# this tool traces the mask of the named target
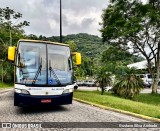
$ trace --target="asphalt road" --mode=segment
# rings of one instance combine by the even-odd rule
[[[107,122],[146,122],[146,120],[144,120],[134,117],[114,112],[97,108],[92,106],[73,101],[73,104],[69,105],[65,105],[56,107],[46,108],[24,108],[14,107],[13,104],[13,90],[6,92],[0,92],[0,122],[106,122],[106,124],[108,124]],[[156,131],[160,130],[156,128],[148,128],[150,129],[144,128],[126,128],[128,129],[122,128],[113,128],[115,129],[107,128],[59,128],[55,128],[54,130],[59,130],[64,131],[62,130],[77,131],[84,131],[82,130],[89,131],[101,131],[110,130],[108,131],[130,130],[128,131],[143,130],[147,131],[150,130],[158,130]],[[41,129],[36,129],[39,130],[46,130],[45,128]],[[47,129],[47,130],[52,130],[53,130],[54,129]],[[15,129],[19,131],[20,129],[19,129]],[[21,129],[21,130],[25,130],[23,129]]]

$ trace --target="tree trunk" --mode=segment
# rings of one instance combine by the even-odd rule
[[[157,56],[157,63],[155,63],[156,72],[156,76],[154,80],[154,83],[152,85],[152,94],[158,93],[157,92],[157,90],[159,81],[160,69],[159,67],[160,63],[160,59],[159,61],[160,57],[160,42],[158,43]]]
[[[148,57],[148,60],[146,57],[148,65],[148,70],[149,72],[152,76],[152,86],[151,84],[152,91],[154,87],[155,89],[155,80],[154,69],[153,71],[151,61]]]
[[[155,79],[154,83],[152,85],[152,94],[156,94],[157,92],[157,87],[158,85],[156,79]]]
[[[101,95],[103,95],[104,91],[104,87],[101,87]]]

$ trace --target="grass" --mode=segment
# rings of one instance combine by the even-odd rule
[[[14,86],[13,83],[4,83],[0,82],[0,89],[9,88],[13,87]]]
[[[121,98],[115,96],[110,93],[104,93],[104,95],[100,95],[100,92],[98,91],[78,91],[78,90],[74,92],[74,97],[76,98],[90,102],[101,105],[114,108],[116,109],[120,109],[122,110],[131,112],[148,116],[156,118],[160,118],[160,95],[142,94],[140,94],[140,96],[135,97],[134,100],[130,100]]]
[[[145,103],[151,105],[155,105],[160,107],[160,94],[140,94],[140,95],[135,97],[133,100],[139,102]]]

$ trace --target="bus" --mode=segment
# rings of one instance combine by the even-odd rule
[[[74,78],[73,71],[74,67],[73,64],[72,55],[75,55],[75,63],[77,66],[81,64],[81,54],[77,52],[71,52],[69,45],[64,44],[60,43],[45,41],[34,40],[20,39],[18,42],[17,47],[11,46],[8,49],[8,60],[12,61],[14,64],[14,106],[24,107],[27,106],[34,106],[47,105],[52,106],[57,105],[72,104],[72,100],[74,87]]]

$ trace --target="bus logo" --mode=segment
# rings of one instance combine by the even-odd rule
[[[53,83],[53,79],[49,79],[48,82],[49,85],[52,85]]]

